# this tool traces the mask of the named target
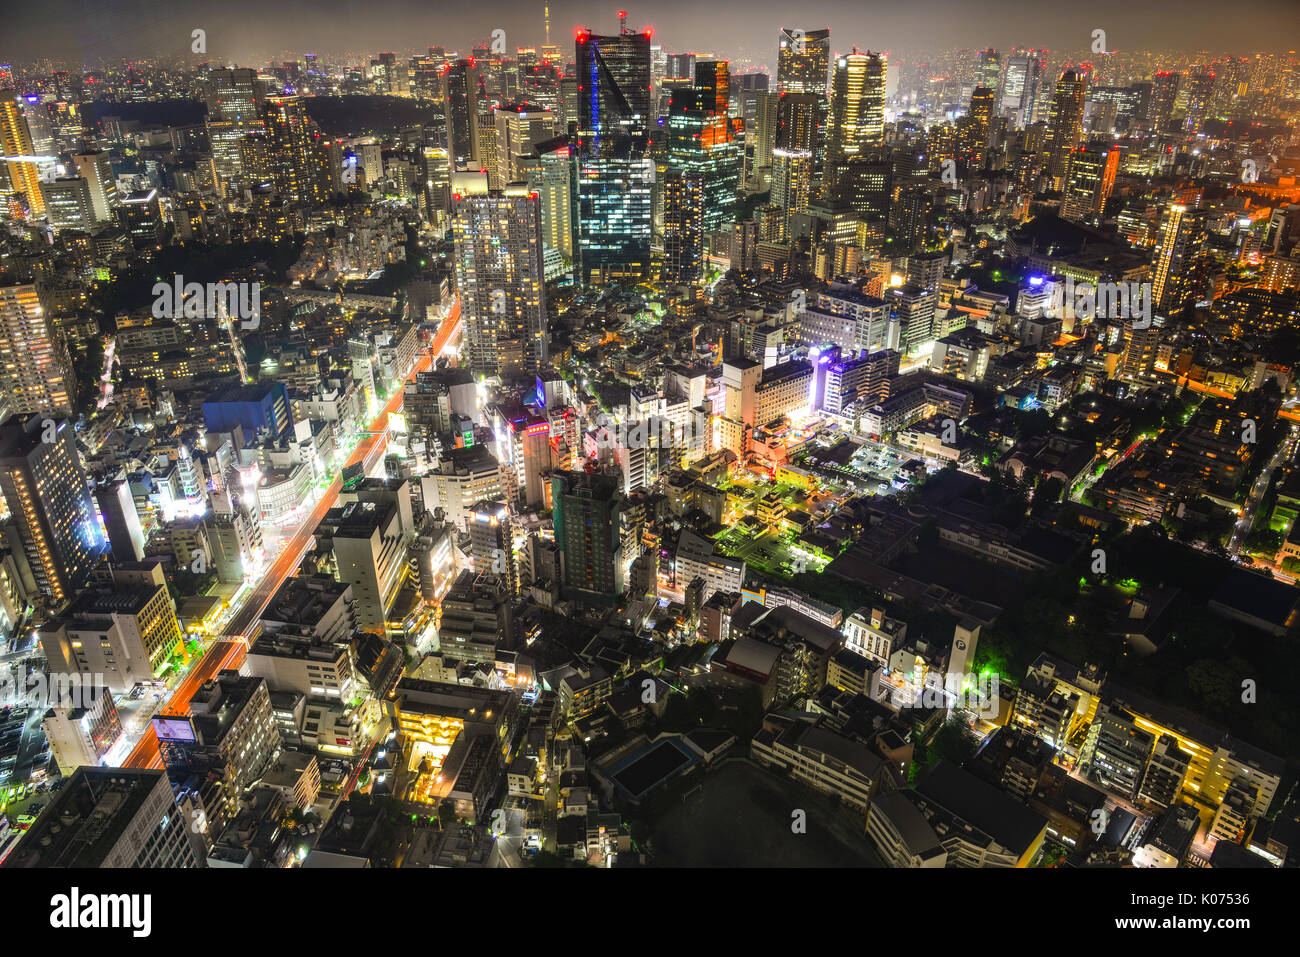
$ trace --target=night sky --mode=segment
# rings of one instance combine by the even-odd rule
[[[1294,0],[1253,0],[1247,5],[1210,0],[1088,0],[1084,2],[1005,0],[800,0],[661,0],[629,4],[631,28],[652,27],[665,50],[710,52],[733,59],[772,64],[779,26],[831,27],[834,51],[853,45],[908,56],[950,47],[1035,46],[1068,50],[1087,50],[1093,29],[1105,29],[1111,49],[1206,50],[1215,53],[1285,52],[1300,46],[1300,5]],[[286,0],[278,3],[261,0],[45,0],[9,5],[0,42],[0,62],[21,62],[44,56],[94,61],[189,52],[191,29],[207,30],[209,57],[227,64],[255,65],[290,52],[411,52],[432,45],[465,50],[497,28],[505,29],[509,48],[543,43],[543,3],[512,0],[424,0]],[[616,3],[551,2],[552,42],[571,48],[574,28],[581,24],[602,32],[617,29]]]

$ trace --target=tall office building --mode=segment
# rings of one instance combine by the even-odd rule
[[[576,174],[577,202],[577,275],[584,284],[595,278],[649,278],[650,246],[654,223],[653,194],[655,163],[646,156],[650,123],[651,65],[649,32],[635,33],[622,28],[618,35],[604,36],[580,28],[575,42],[579,146]]]
[[[752,148],[752,175],[756,175],[758,170],[770,167],[772,150],[777,144],[777,136],[779,125],[779,105],[782,97],[774,91],[761,91],[756,94],[755,103],[755,115],[752,127],[747,121],[746,126],[747,146]]]
[[[650,249],[654,223],[653,194],[656,164],[648,157],[614,157],[580,156],[577,161],[578,219],[577,256],[579,277],[585,284],[596,278],[649,278],[651,263]]]
[[[1172,313],[1181,309],[1196,292],[1200,281],[1199,268],[1206,240],[1206,212],[1175,203],[1169,206],[1162,217],[1157,242],[1153,280],[1153,297],[1156,308]]]
[[[989,87],[977,86],[972,93],[966,128],[966,140],[962,145],[967,160],[975,167],[982,167],[988,149],[995,98],[994,90]]]
[[[191,833],[192,818],[178,807],[168,774],[163,770],[98,767],[80,767],[51,799],[49,808],[32,824],[2,866],[8,869],[33,868],[197,868],[205,865]]]
[[[576,37],[576,72],[579,84],[578,111],[579,130],[588,152],[600,155],[625,155],[629,152],[638,153],[645,149],[651,113],[650,31],[638,33],[622,29],[618,35],[599,35],[581,28]]]
[[[451,168],[450,156],[446,148],[435,146],[424,146],[421,152],[424,200],[429,220],[433,222],[450,214],[451,192],[450,184]]]
[[[775,149],[773,153],[772,172],[771,205],[782,210],[782,223],[779,229],[782,241],[786,238],[791,216],[807,208],[812,196],[813,153],[809,150],[791,149]]]
[[[1071,162],[1082,135],[1082,119],[1087,87],[1087,76],[1080,71],[1070,69],[1063,72],[1055,88],[1043,152],[1043,166],[1052,191],[1063,190],[1069,178]]]
[[[976,55],[976,83],[993,91],[995,98],[1002,80],[1002,60],[997,50],[988,48]]]
[[[1153,78],[1148,109],[1145,119],[1146,127],[1150,130],[1157,132],[1163,130],[1170,120],[1179,94],[1181,74],[1177,72],[1163,71],[1156,73]]]
[[[442,94],[446,123],[447,148],[450,155],[453,169],[464,169],[478,152],[473,135],[475,121],[480,109],[480,79],[475,63],[472,59],[459,59],[443,67],[442,80]]]
[[[736,209],[742,158],[740,148],[733,135],[726,109],[726,94],[717,95],[695,89],[673,91],[667,126],[668,172],[686,175],[696,174],[704,192],[704,231],[714,231],[731,227]],[[704,70],[707,75],[714,76],[714,70]],[[707,66],[701,62],[696,68]]]
[[[261,130],[263,93],[255,69],[213,69],[207,76],[204,88],[208,112],[208,130],[216,171],[223,184],[235,183],[244,172],[241,149],[241,142],[245,136]]]
[[[663,233],[664,255],[661,277],[665,283],[689,284],[698,281],[702,274],[705,207],[704,202],[705,185],[700,174],[670,171],[664,179],[664,229]]]
[[[328,145],[320,131],[308,115],[302,99],[297,96],[269,97],[264,101],[262,109],[271,179],[277,193],[286,201],[294,205],[309,207],[319,206],[328,201],[332,190]]]
[[[887,65],[882,54],[860,53],[855,49],[850,53],[837,57],[831,85],[830,111],[831,117],[827,140],[828,159],[832,161],[858,155],[871,146],[882,143],[884,132],[884,96],[887,79]]]
[[[495,147],[498,179],[502,186],[525,181],[524,160],[537,155],[539,145],[552,139],[554,116],[552,112],[534,104],[516,103],[500,107],[494,111],[496,143]]]
[[[617,467],[593,472],[557,471],[552,478],[552,497],[556,546],[562,561],[562,592],[567,598],[591,605],[614,605],[625,591],[621,524],[624,505],[621,470]]]
[[[7,157],[6,164],[9,185],[6,193],[13,197],[20,193],[33,214],[38,216],[46,212],[40,188],[41,179],[31,132],[20,101],[15,91],[11,89],[0,89],[0,155]]]
[[[472,137],[474,145],[473,166],[485,172],[489,189],[500,189],[503,185],[500,180],[500,173],[497,156],[497,146],[496,123],[494,117],[494,109],[476,114],[471,121]]]
[[[1007,60],[1006,69],[1003,77],[1000,112],[1018,129],[1023,129],[1034,123],[1037,118],[1036,102],[1040,91],[1042,66],[1041,51],[1033,50],[1014,50]]]
[[[814,93],[781,93],[777,99],[777,126],[773,149],[800,150],[815,153],[818,148],[821,110],[824,98]]]
[[[70,357],[62,340],[54,331],[51,318],[34,283],[0,286],[0,387],[13,411],[20,414],[53,412],[71,409],[77,392]]]
[[[89,185],[82,177],[61,177],[40,182],[40,189],[49,222],[56,232],[68,229],[88,231],[96,224]]]
[[[101,151],[73,155],[73,161],[78,175],[87,181],[96,222],[105,222],[115,218],[120,201],[116,187],[116,179],[112,169],[108,153]]]
[[[830,29],[806,30],[783,27],[779,35],[778,52],[777,91],[785,93],[812,93],[825,96],[830,64]]]
[[[104,548],[86,476],[74,443],[72,422],[33,415],[22,421],[12,419],[0,426],[0,489],[13,521],[7,533],[15,556],[24,560],[21,573],[33,592],[44,594],[52,607],[64,604],[87,581]]]
[[[1118,145],[1101,143],[1079,145],[1071,161],[1069,177],[1062,206],[1062,214],[1065,218],[1077,220],[1089,215],[1102,213],[1113,188],[1118,169],[1121,151]]]
[[[470,368],[476,375],[503,375],[535,374],[547,361],[547,313],[544,277],[541,214],[538,194],[520,185],[497,191],[479,191],[453,194],[453,229],[456,273],[465,323]]]

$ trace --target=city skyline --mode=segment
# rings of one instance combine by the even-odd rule
[[[1106,30],[1111,51],[1227,54],[1295,52],[1295,42],[1257,27],[1275,17],[1283,24],[1291,8],[1287,0],[1262,0],[1238,26],[1215,19],[1219,5],[1212,0],[1133,5],[1114,0],[1090,4],[1086,19],[1073,10],[1027,8],[1021,0],[995,0],[977,6],[957,0],[919,0],[902,10],[842,0],[828,0],[793,11],[773,0],[754,0],[739,19],[721,7],[711,15],[683,0],[669,0],[652,8],[629,8],[631,26],[654,29],[656,43],[677,50],[710,50],[721,56],[775,68],[769,35],[799,19],[808,30],[830,27],[834,53],[848,52],[851,43],[914,58],[941,49],[1021,46],[1082,53],[1092,50],[1094,29]],[[8,47],[0,45],[0,61],[89,57],[91,62],[137,57],[190,57],[190,32],[197,28],[208,30],[210,57],[224,65],[247,65],[288,53],[321,52],[336,54],[394,48],[395,39],[421,33],[422,39],[401,49],[409,53],[431,44],[467,49],[501,28],[514,45],[541,45],[544,41],[543,6],[493,0],[470,11],[424,10],[408,0],[358,4],[346,0],[280,5],[273,14],[249,0],[185,10],[184,5],[153,0],[131,0],[109,6],[82,0],[54,0],[52,4],[24,7],[6,17]],[[551,42],[564,47],[577,29],[613,30],[617,9],[587,2],[550,3]],[[302,44],[267,43],[269,37],[302,36]],[[71,25],[55,34],[44,28],[50,17]],[[734,40],[718,41],[719,31],[736,35]]]

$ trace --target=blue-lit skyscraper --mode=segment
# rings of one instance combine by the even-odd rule
[[[651,94],[650,32],[632,33],[624,27],[617,36],[603,36],[584,29],[578,32],[575,45],[578,87],[579,153],[577,157],[575,257],[579,279],[585,284],[593,279],[627,278],[642,279],[650,276],[650,246],[653,229],[654,162],[646,156]]]

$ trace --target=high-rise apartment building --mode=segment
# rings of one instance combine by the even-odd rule
[[[31,133],[22,105],[15,91],[11,89],[0,89],[0,155],[4,155],[8,174],[8,194],[13,197],[20,193],[33,214],[38,216],[44,213],[45,207],[40,188],[41,177]]]
[[[465,323],[469,363],[474,374],[495,375],[534,373],[547,361],[547,315],[543,257],[543,241],[539,195],[525,186],[512,186],[500,191],[477,191],[453,194],[453,228],[456,273]]]
[[[1189,208],[1175,202],[1166,209],[1160,224],[1153,273],[1153,298],[1156,308],[1170,312],[1180,310],[1196,291],[1198,266],[1203,253],[1206,240],[1206,211]]]
[[[88,579],[104,547],[85,473],[75,445],[71,421],[33,415],[22,421],[14,418],[0,426],[0,492],[4,497],[12,520],[8,536],[16,558],[22,558],[21,573],[31,592],[44,594],[51,606],[63,606]]]

